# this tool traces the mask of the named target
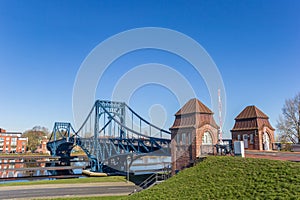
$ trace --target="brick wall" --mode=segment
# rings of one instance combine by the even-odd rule
[[[173,175],[177,170],[183,170],[183,169],[191,166],[197,158],[203,156],[201,151],[202,139],[204,132],[210,132],[212,139],[212,146],[218,143],[218,129],[208,124],[196,129],[192,127],[188,128],[183,128],[175,130],[172,130],[171,143],[172,168]],[[186,142],[182,142],[182,139],[186,139]],[[213,152],[215,149],[213,146]],[[185,134],[185,136],[182,135]]]
[[[232,140],[233,144],[235,141],[244,141],[244,135],[247,135],[248,139],[247,141],[248,143],[248,147],[247,149],[245,144],[245,149],[250,150],[264,150],[263,141],[263,139],[264,129],[259,129],[261,130],[256,129],[255,130],[251,130],[235,131],[232,132]],[[270,151],[273,147],[273,145],[271,145],[275,142],[274,137],[274,131],[267,127],[266,126],[266,131],[270,139],[269,147]],[[251,143],[251,137],[253,137],[253,143]],[[240,135],[240,140],[238,140],[238,135]]]

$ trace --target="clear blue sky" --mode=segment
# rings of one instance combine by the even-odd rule
[[[271,123],[274,127],[286,98],[292,98],[300,89],[300,1],[294,0],[282,0],[216,1],[108,1],[28,0],[0,0],[0,90],[1,94],[0,103],[0,127],[12,131],[24,131],[36,125],[44,126],[50,129],[55,121],[72,121],[72,91],[77,72],[82,62],[92,49],[102,41],[115,34],[129,29],[143,27],[162,27],[179,31],[193,38],[203,46],[214,60],[219,69],[224,81],[227,98],[227,114],[224,128],[227,138],[234,123],[234,118],[248,105],[255,105],[269,115]],[[179,71],[188,71],[183,61],[167,53],[148,50],[134,53],[121,58],[115,62],[110,73],[118,77],[123,74],[122,66],[126,66],[127,70],[139,64],[154,62],[166,64],[173,66]],[[168,91],[154,85],[142,88],[135,93],[130,102],[131,106],[145,118],[149,118],[147,111],[152,104],[163,103],[162,99],[174,100]],[[200,87],[197,91],[197,97],[210,107],[210,97],[202,79],[191,76],[191,81],[194,87]],[[107,98],[109,91],[114,85],[116,80],[107,76],[105,83],[99,82],[97,93],[97,98]],[[173,121],[173,115],[179,108],[175,102],[166,105],[168,121]]]

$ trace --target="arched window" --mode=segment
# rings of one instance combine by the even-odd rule
[[[202,144],[212,144],[212,138],[210,133],[209,132],[205,132],[203,135],[202,140]]]

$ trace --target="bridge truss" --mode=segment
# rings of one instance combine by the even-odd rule
[[[46,146],[53,156],[60,156],[66,158],[70,157],[73,147],[77,145],[81,147],[88,157],[90,161],[91,171],[109,172],[112,171],[126,171],[128,159],[132,163],[135,158],[148,154],[163,155],[170,155],[170,132],[162,129],[152,124],[140,116],[130,108],[127,104],[123,102],[105,101],[97,100],[79,130],[75,131],[70,123],[59,122],[55,122],[52,134]]]

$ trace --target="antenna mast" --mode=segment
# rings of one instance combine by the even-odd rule
[[[219,113],[219,128],[220,126],[219,131],[219,142],[222,144],[223,143],[222,138],[223,140],[222,135],[222,108],[221,93],[219,88],[218,91],[218,99],[219,107],[218,105]]]

